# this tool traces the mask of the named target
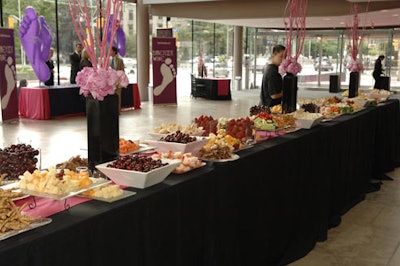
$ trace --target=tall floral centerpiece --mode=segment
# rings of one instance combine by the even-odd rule
[[[288,2],[285,11],[284,21],[286,33],[286,57],[281,64],[279,68],[280,75],[284,75],[283,80],[283,87],[282,110],[283,113],[289,113],[296,110],[297,94],[298,87],[297,86],[297,74],[302,71],[302,66],[297,62],[303,47],[306,31],[306,12],[308,4],[308,0],[288,0]],[[294,33],[296,33],[295,47],[293,47],[294,37]],[[292,55],[292,51],[294,51],[294,55]],[[288,16],[285,15],[289,12]]]
[[[76,82],[80,87],[80,93],[86,97],[87,132],[88,150],[88,157],[89,167],[92,171],[95,170],[95,165],[104,162],[113,160],[118,156],[119,144],[119,108],[118,97],[114,91],[119,87],[126,87],[129,83],[128,76],[122,71],[116,71],[109,66],[112,44],[119,26],[119,22],[122,15],[122,0],[96,0],[96,11],[93,18],[91,17],[88,4],[86,0],[68,0],[69,8],[72,19],[72,22],[79,40],[90,57],[93,67],[86,67],[77,74]],[[98,21],[97,26],[92,30],[92,21]]]
[[[358,89],[360,81],[360,72],[363,71],[363,66],[362,62],[358,61],[357,59],[359,48],[360,42],[361,44],[361,39],[359,35],[359,25],[358,8],[358,4],[352,4],[352,20],[353,20],[351,25],[347,24],[347,33],[350,44],[349,45],[349,50],[351,54],[351,59],[349,63],[346,67],[350,72],[349,92],[348,97],[351,98],[358,96]]]

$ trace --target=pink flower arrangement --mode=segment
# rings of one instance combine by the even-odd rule
[[[283,75],[287,73],[291,73],[294,75],[296,75],[301,72],[302,68],[301,64],[297,62],[297,60],[293,57],[289,59],[284,59],[280,66],[279,67],[279,72],[282,76]]]
[[[69,0],[70,13],[72,18],[72,22],[78,37],[83,46],[88,53],[94,67],[86,67],[77,74],[76,82],[80,87],[80,93],[86,97],[90,94],[93,98],[103,101],[105,96],[115,94],[115,89],[125,87],[129,84],[128,76],[122,71],[117,71],[109,67],[109,61],[113,41],[116,36],[116,33],[120,25],[119,22],[122,16],[122,10],[123,0],[96,0],[97,6],[96,12],[93,16],[105,18],[104,25],[101,26],[97,25],[93,32],[91,25],[93,20],[89,11],[90,9],[86,1],[74,0]],[[99,56],[96,55],[96,50],[99,52]]]
[[[359,72],[363,71],[363,65],[360,61],[356,60],[354,60],[352,59],[346,67],[350,72]]]
[[[77,75],[76,81],[79,86],[80,84],[80,94],[82,94],[86,97],[90,94],[94,99],[103,100],[105,96],[109,95],[113,95],[115,93],[115,89],[119,87],[123,88],[129,85],[129,81],[127,75],[121,70],[116,70],[109,68],[108,70],[101,68],[84,67]]]
[[[284,59],[279,68],[280,74],[290,73],[296,76],[302,70],[302,66],[297,61],[299,57],[302,50],[305,38],[306,28],[306,12],[308,4],[308,0],[288,0],[287,5],[285,11],[285,16],[288,11],[289,13],[288,17],[284,19],[285,28],[286,32],[286,59]],[[296,53],[293,55],[291,54],[293,46],[293,38],[294,32],[295,30],[297,35],[296,42]]]

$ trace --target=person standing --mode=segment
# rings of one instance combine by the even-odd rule
[[[119,56],[117,47],[113,46],[111,49],[111,58],[112,56],[111,63],[111,68],[115,69],[116,70],[125,71],[125,67],[124,64],[123,59]],[[116,94],[118,95],[119,107],[119,113],[121,110],[121,92],[122,88],[118,87],[116,89]]]
[[[374,79],[375,79],[374,89],[382,89],[382,77],[383,71],[382,66],[382,62],[385,58],[385,56],[383,55],[379,55],[375,62],[374,69],[372,74]]]
[[[76,79],[77,73],[81,70],[80,65],[82,48],[82,44],[79,43],[75,45],[75,49],[74,53],[70,54],[70,62],[71,66],[70,79],[70,83],[72,84],[76,84]]]
[[[54,63],[52,59],[52,58],[54,54],[54,48],[51,47],[50,49],[49,58],[46,62],[46,64],[48,67],[50,71],[50,77],[44,84],[47,86],[53,86],[54,84]]]
[[[92,63],[90,59],[90,57],[86,49],[85,48],[82,52],[82,58],[80,64],[80,69],[83,69],[85,67],[92,67]]]
[[[286,47],[282,45],[277,45],[273,47],[272,54],[270,62],[266,67],[263,74],[261,89],[260,98],[260,104],[265,106],[270,107],[281,104],[283,94],[282,89],[283,91],[283,82],[281,74],[279,72],[279,67],[282,62],[285,55]]]
[[[111,55],[112,59],[111,60],[111,68],[115,69],[116,70],[120,70],[124,71],[125,69],[124,63],[122,58],[119,56],[117,47],[113,46],[111,51]]]

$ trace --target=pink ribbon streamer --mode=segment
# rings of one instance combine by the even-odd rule
[[[70,13],[72,18],[73,25],[79,40],[83,45],[83,46],[88,53],[93,65],[93,69],[101,68],[108,69],[109,65],[109,60],[112,46],[107,43],[108,34],[111,33],[110,40],[114,39],[119,26],[118,21],[120,21],[122,17],[122,8],[123,0],[96,0],[96,21],[101,18],[100,22],[97,22],[94,33],[92,29],[92,23],[93,19],[90,14],[90,8],[87,3],[87,0],[75,0],[68,0]],[[99,56],[99,61],[97,60],[96,51],[98,46]],[[112,13],[114,18],[111,24],[110,22],[110,16]],[[111,25],[111,31],[108,30]],[[105,20],[103,24],[103,19]]]
[[[285,9],[284,22],[286,34],[286,48],[287,58],[279,71],[282,73],[288,72],[297,75],[301,70],[301,65],[297,61],[302,51],[306,34],[306,15],[308,3],[308,0],[288,0],[288,2]],[[294,55],[292,55],[294,36],[293,36],[296,32],[296,50]],[[286,17],[287,12],[290,14]]]

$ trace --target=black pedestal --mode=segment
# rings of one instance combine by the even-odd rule
[[[349,91],[348,96],[349,98],[353,98],[357,96],[358,95],[358,91],[360,80],[360,73],[358,72],[351,72],[350,74]]]
[[[330,93],[335,93],[339,92],[340,88],[339,83],[340,85],[339,80],[339,75],[330,75],[329,90]]]
[[[390,77],[388,76],[383,76],[385,77],[381,77],[381,89],[388,90],[390,90]]]
[[[88,165],[90,170],[94,171],[96,165],[105,162],[115,160],[119,153],[119,107],[118,96],[115,94],[106,96],[103,101],[101,101],[94,99],[90,96],[86,98],[87,133],[88,149]]]
[[[297,77],[290,73],[289,73],[284,76],[283,81],[283,87],[282,108],[282,113],[290,113],[296,111],[297,97],[297,89],[298,91],[297,82]]]

